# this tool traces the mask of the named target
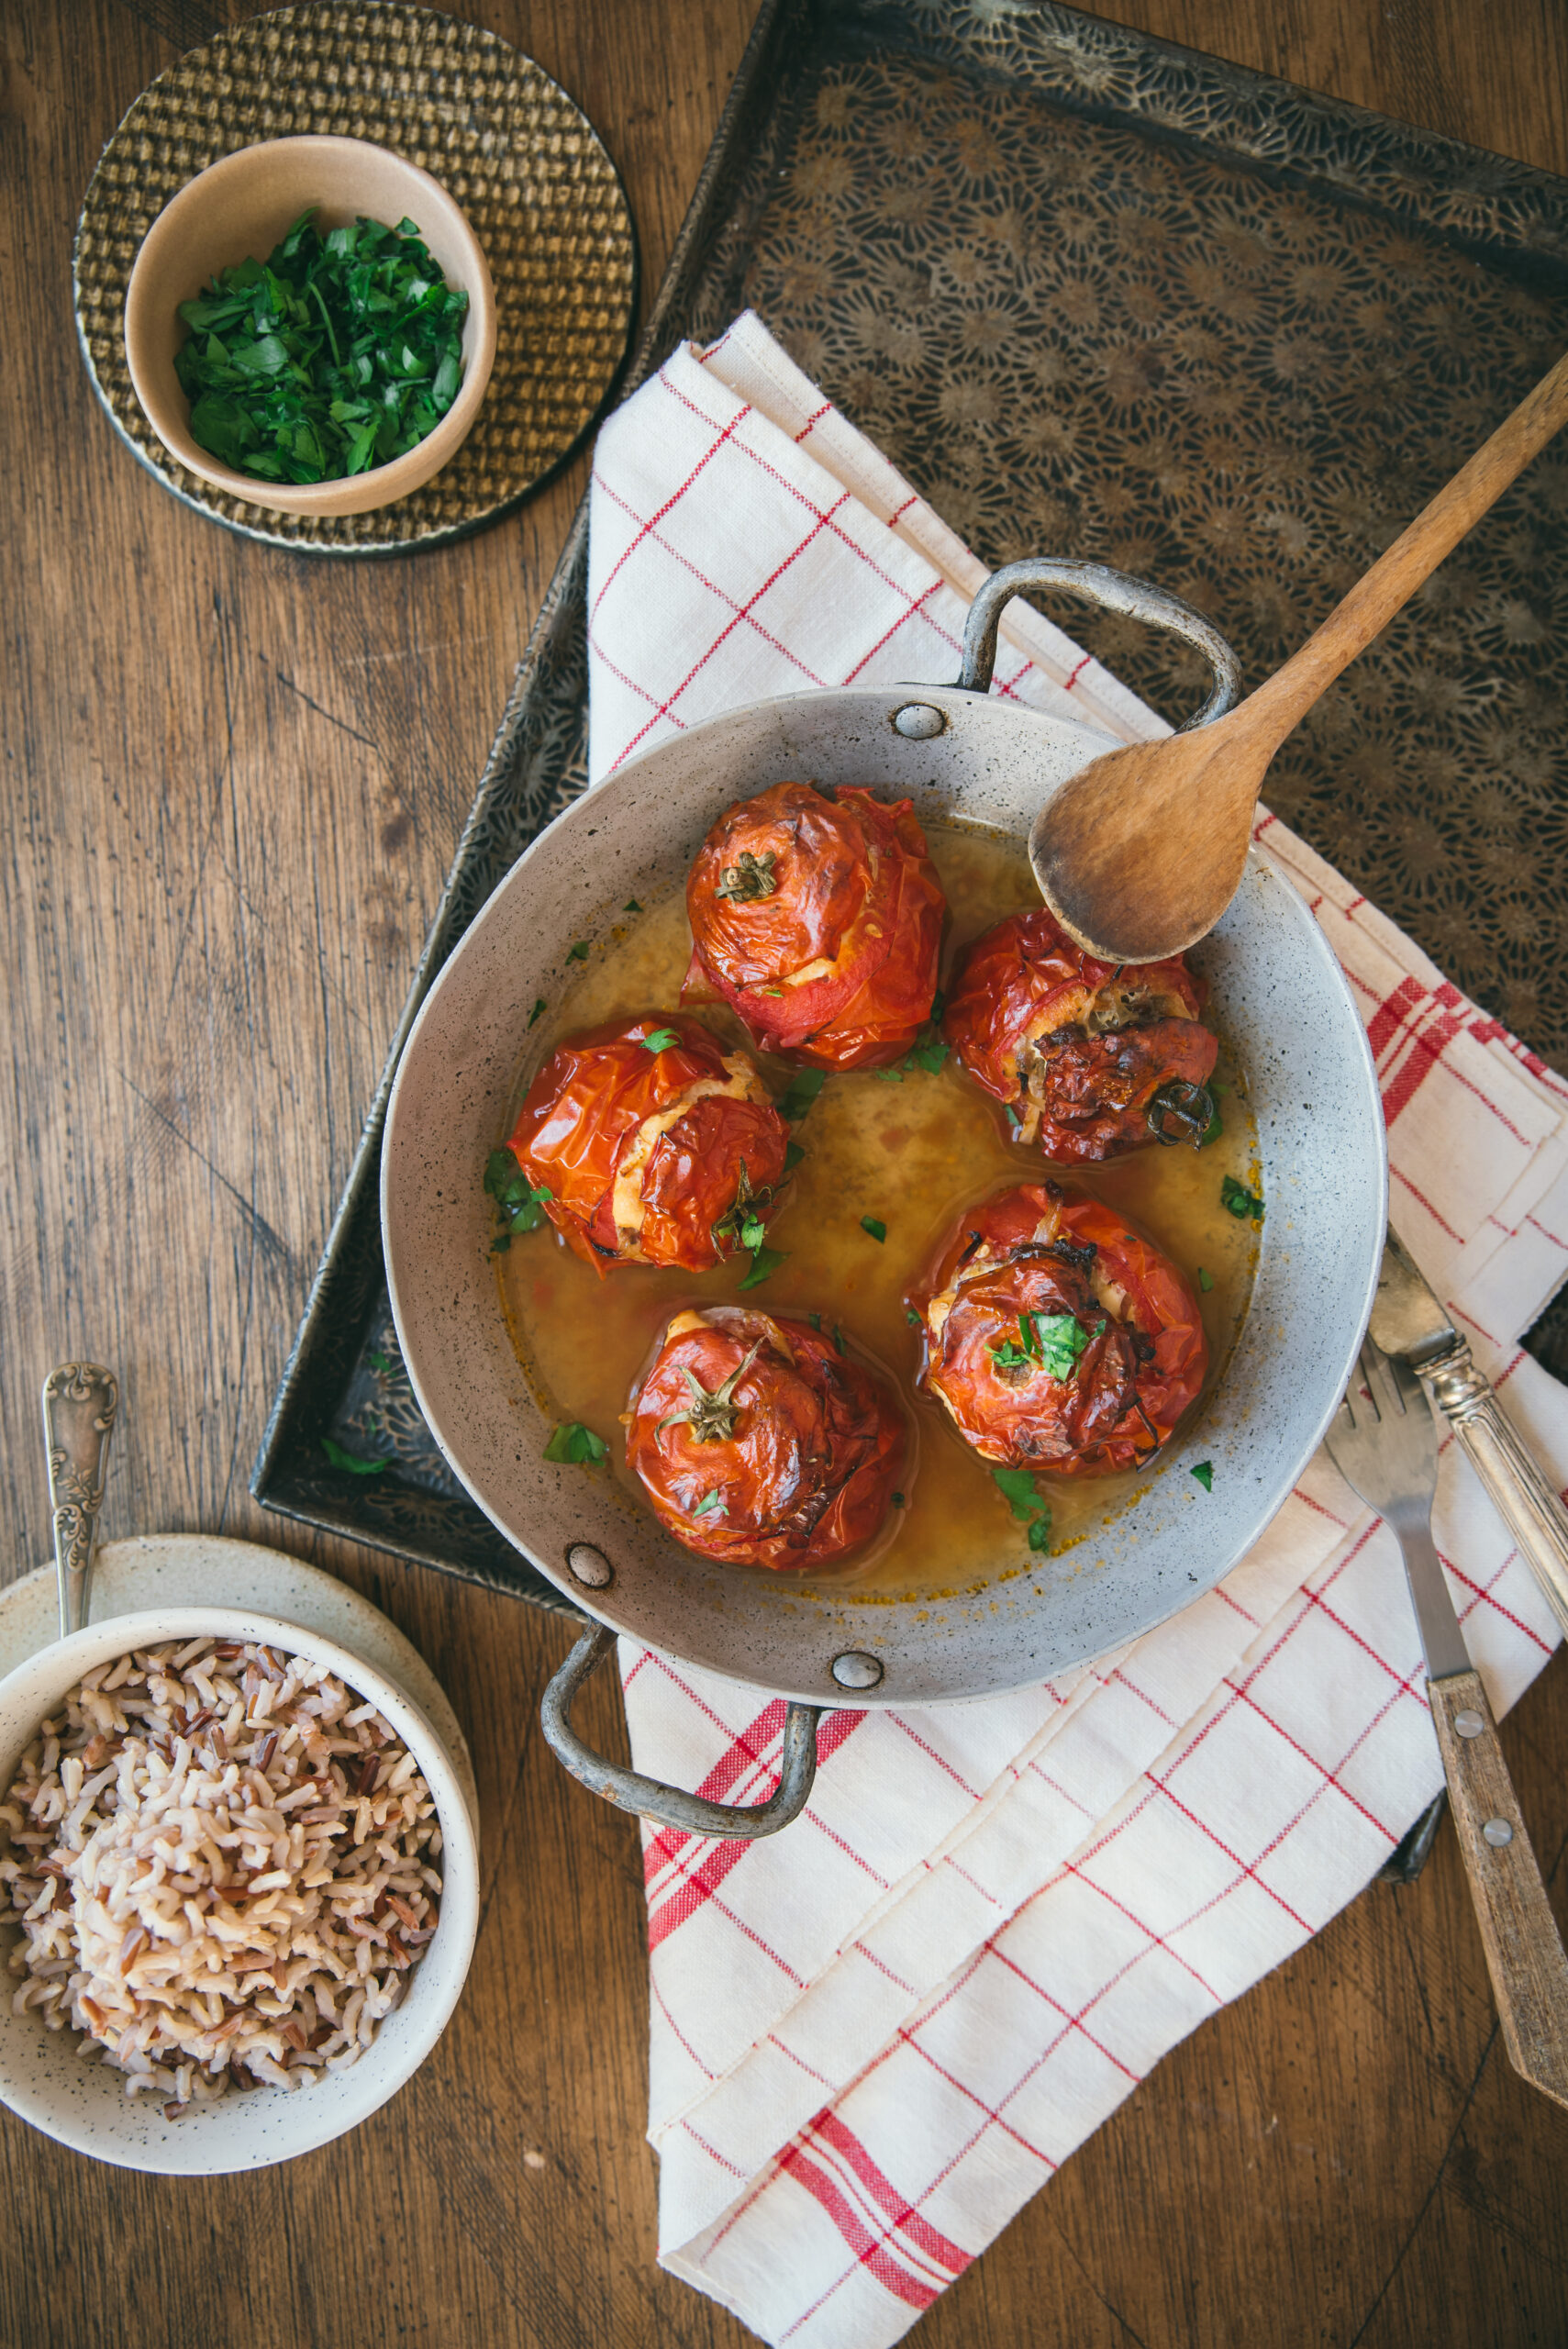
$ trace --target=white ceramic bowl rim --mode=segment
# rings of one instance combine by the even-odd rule
[[[111,1617],[35,1653],[0,1681],[0,1788],[8,1787],[21,1754],[52,1709],[88,1669],[133,1650],[204,1636],[265,1643],[326,1666],[382,1711],[413,1753],[434,1798],[442,1837],[440,1915],[436,1932],[408,1976],[404,1996],[356,2064],[295,2091],[267,2089],[225,2097],[168,2122],[155,2099],[127,2097],[124,2076],[101,2062],[83,2060],[77,2032],[47,2031],[34,2011],[13,2014],[8,1995],[0,1996],[0,2101],[58,2141],[110,2164],[156,2172],[208,2176],[261,2166],[311,2151],[355,2127],[395,2094],[434,2048],[462,1993],[478,1930],[479,1854],[462,1789],[438,1734],[421,1709],[384,1674],[336,1642],[286,1620],[247,1609],[180,1607]]]

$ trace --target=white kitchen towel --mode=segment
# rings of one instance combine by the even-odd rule
[[[1417,1637],[1394,1542],[1318,1457],[1261,1542],[1217,1589],[1141,1640],[1042,1687],[956,1707],[828,1716],[812,1805],[787,1835],[748,1847],[645,1830],[651,1982],[651,2139],[661,2153],[660,2258],[773,2342],[855,2349],[893,2343],[1173,2043],[1296,1948],[1363,1886],[1440,1783]],[[747,313],[706,353],[684,348],[601,431],[594,473],[589,585],[592,776],[729,706],[822,684],[954,679],[965,611],[984,569]],[[1259,846],[1313,907],[1363,1005],[1383,1087],[1393,1176],[1392,1215],[1560,1484],[1568,1476],[1568,1396],[1514,1342],[1568,1271],[1568,1085],[1448,984],[1420,951],[1278,821],[1260,814]],[[623,1641],[622,1669],[637,1766],[732,1801],[759,1800],[775,1778],[784,1707]],[[1556,1642],[1554,1620],[1452,1443],[1444,1450],[1436,1531],[1473,1652],[1500,1711],[1529,1684]],[[1168,729],[1051,624],[1016,602],[1005,615],[995,690],[1133,740]]]

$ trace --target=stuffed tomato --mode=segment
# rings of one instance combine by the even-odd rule
[[[965,1440],[989,1462],[1062,1475],[1095,1476],[1146,1465],[1201,1392],[1208,1354],[1196,1297],[1177,1267],[1112,1210],[1084,1194],[1050,1183],[1008,1191],[965,1214],[941,1254],[929,1290],[910,1299],[924,1333],[920,1384],[939,1399]]]
[[[627,1458],[662,1524],[687,1548],[707,1557],[779,1571],[797,1571],[838,1562],[873,1541],[884,1523],[906,1456],[907,1426],[890,1386],[873,1371],[801,1320],[722,1306],[674,1316],[627,1413]]]
[[[701,1022],[687,1016],[652,1016],[604,1025],[564,1040],[539,1072],[526,1097],[508,1146],[543,1209],[576,1252],[603,1273],[618,1263],[709,1270],[742,1246],[742,1232],[766,1224],[778,1204],[790,1137],[751,1060],[744,1052],[727,1052]]]
[[[710,831],[688,876],[687,907],[695,949],[683,1000],[698,1000],[709,989],[733,1008],[759,1047],[830,1070],[888,1065],[909,1049],[932,1009],[945,906],[944,895],[908,799],[884,805],[861,787],[840,786],[831,797],[805,783],[784,782],[729,808]]]
[[[1218,1052],[1216,1039],[1200,1020],[1207,988],[1180,956],[1154,963],[1113,965],[1085,953],[1043,907],[1000,921],[966,950],[949,992],[942,1032],[964,1070],[984,1090],[1010,1108],[1018,1140],[1039,1144],[1046,1158],[1060,1163],[1100,1163],[1151,1141],[1202,1143],[1215,1108],[1206,1086]]]

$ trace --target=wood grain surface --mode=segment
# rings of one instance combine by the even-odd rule
[[[654,2164],[644,2143],[646,1985],[637,1831],[555,1766],[534,1727],[541,1685],[566,1648],[566,1627],[433,1574],[307,1536],[255,1508],[246,1479],[341,1181],[511,674],[584,479],[584,462],[512,520],[471,542],[401,562],[334,566],[243,542],[177,506],[116,441],[87,385],[72,328],[69,244],[99,146],[148,79],[240,8],[204,0],[5,0],[0,179],[5,190],[3,904],[7,1052],[0,1221],[0,1508],[9,1534],[0,1580],[42,1561],[49,1537],[37,1390],[51,1363],[82,1353],[117,1366],[124,1393],[106,1531],[209,1528],[303,1549],[368,1593],[411,1634],[444,1680],[473,1742],[484,1802],[484,1920],[468,1994],[437,2054],[395,2102],[332,2149],[249,2179],[150,2180],[80,2161],[0,2112],[0,2340],[6,2349],[550,2344],[733,2348],[741,2328],[654,2266]],[[1370,1891],[1298,1956],[1173,2054],[918,2326],[920,2346],[1555,2343],[1568,2338],[1568,2117],[1521,2085],[1506,2062],[1462,1871],[1448,1829],[1417,1887]],[[1124,21],[1561,172],[1568,172],[1568,17],[1547,0],[1123,0]],[[555,72],[599,125],[627,180],[655,285],[748,33],[752,0],[453,0]],[[1556,1661],[1502,1729],[1508,1764],[1558,1901],[1568,1818],[1568,1667]],[[596,1686],[581,1709],[598,1742],[620,1739],[614,1690]]]

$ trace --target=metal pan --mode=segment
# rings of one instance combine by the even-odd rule
[[[510,871],[443,970],[409,1038],[390,1101],[383,1155],[382,1207],[388,1283],[402,1349],[417,1399],[452,1469],[508,1540],[599,1624],[575,1648],[544,1699],[544,1731],[564,1765],[606,1798],[691,1832],[750,1836],[776,1831],[804,1807],[815,1765],[815,1723],[822,1707],[929,1704],[1029,1685],[1143,1632],[1213,1586],[1260,1536],[1315,1450],[1357,1356],[1375,1288],[1387,1218],[1385,1137],[1377,1085],[1361,1019],[1339,966],[1297,895],[1253,854],[1236,898],[1200,952],[1215,1018],[1247,1069],[1268,1204],[1253,1297],[1231,1362],[1140,1497],[1095,1541],[1018,1572],[1010,1555],[982,1596],[862,1604],[824,1578],[807,1598],[786,1578],[718,1565],[677,1546],[611,1477],[543,1459],[551,1425],[515,1356],[496,1297],[481,1171],[540,1053],[527,1043],[528,1010],[540,995],[558,999],[569,949],[625,905],[678,888],[706,829],[733,800],[790,777],[857,784],[912,799],[923,822],[955,814],[1022,840],[1044,797],[1111,744],[1098,730],[987,696],[1000,608],[1020,588],[1052,585],[1172,629],[1205,653],[1217,686],[1195,724],[1218,717],[1236,696],[1235,658],[1205,620],[1172,596],[1094,565],[1040,561],[998,572],[973,604],[958,687],[853,687],[775,699],[723,715],[630,762],[553,823]],[[584,1748],[569,1723],[572,1697],[619,1631],[687,1662],[792,1699],[780,1789],[770,1804],[739,1811],[617,1768]],[[1184,1472],[1197,1458],[1215,1464],[1211,1495]]]

